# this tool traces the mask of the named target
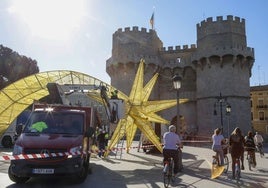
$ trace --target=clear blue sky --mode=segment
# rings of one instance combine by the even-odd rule
[[[20,54],[36,60],[41,72],[52,70],[72,70],[85,73],[109,83],[110,79],[106,71],[106,60],[111,57],[112,47],[112,35],[118,28],[122,28],[136,26],[150,29],[149,20],[154,10],[155,14],[155,28],[158,35],[162,41],[165,47],[171,46],[196,44],[196,25],[208,17],[224,16],[224,20],[228,14],[246,19],[247,46],[255,48],[255,63],[252,70],[252,76],[250,80],[251,85],[268,84],[268,64],[265,56],[268,55],[268,26],[267,22],[268,14],[268,1],[230,0],[0,0],[0,44],[10,48]]]

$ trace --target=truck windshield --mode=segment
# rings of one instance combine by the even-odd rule
[[[39,112],[33,112],[29,119],[29,120],[26,125],[24,131],[26,133],[36,133],[55,134],[82,134],[84,121],[83,114],[78,113],[62,112],[47,112],[41,111]]]

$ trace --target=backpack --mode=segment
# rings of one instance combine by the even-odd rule
[[[251,149],[255,148],[255,146],[253,138],[246,137],[245,140],[245,145],[246,147],[250,147]]]

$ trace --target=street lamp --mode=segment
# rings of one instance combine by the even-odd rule
[[[179,125],[180,127],[179,122],[180,124],[179,120],[180,122],[179,107],[179,90],[181,87],[181,82],[182,78],[177,74],[172,78],[173,84],[174,89],[177,91],[177,121],[176,128],[176,132],[179,133]]]
[[[228,104],[226,106],[226,114],[228,117],[228,126],[227,135],[229,139],[229,135],[230,131],[229,129],[230,123],[230,116],[231,110],[231,106],[232,105]]]
[[[221,129],[223,135],[223,116],[222,107],[225,106],[226,108],[226,115],[230,115],[231,111],[231,107],[227,102],[225,97],[222,97],[222,96],[221,92],[219,97],[217,97],[217,101],[214,104],[214,115],[217,115],[216,106],[218,103],[220,106],[220,113],[221,125]],[[229,122],[228,124],[228,137],[229,135]]]

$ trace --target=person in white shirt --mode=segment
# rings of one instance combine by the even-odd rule
[[[180,157],[182,157],[178,155],[182,153],[178,151],[183,147],[183,146],[180,138],[178,134],[176,134],[176,128],[174,125],[170,125],[169,128],[169,132],[164,133],[163,138],[164,145],[163,150],[164,164],[169,160],[167,159],[172,157],[174,161],[174,174],[178,174],[177,173],[182,170],[178,167],[180,166],[179,161]]]
[[[254,137],[254,139],[255,145],[259,145],[258,144],[262,145],[263,141],[263,137],[259,134],[258,133],[257,131]]]
[[[221,130],[222,129],[218,128],[214,130],[214,134],[212,135],[212,139],[213,143],[212,146],[212,150],[216,152],[216,155],[217,159],[220,159],[219,164],[220,166],[224,165],[224,154],[222,146],[223,141],[224,143],[224,138],[222,134],[221,135]]]
[[[254,137],[254,142],[258,149],[262,157],[263,155],[264,157],[263,146],[263,137],[259,134],[258,133],[257,131]]]

